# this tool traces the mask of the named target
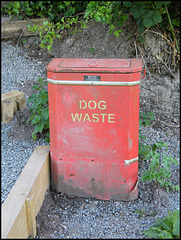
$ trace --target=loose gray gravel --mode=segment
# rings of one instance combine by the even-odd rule
[[[169,210],[180,209],[180,196],[179,192],[166,192],[160,189],[154,189],[154,186],[149,183],[140,181],[139,186],[139,198],[131,202],[115,201],[105,201],[93,199],[82,199],[78,198],[70,199],[64,195],[55,193],[49,191],[45,197],[44,203],[37,217],[37,223],[38,233],[36,238],[133,238],[145,238],[142,231],[147,229],[154,223],[156,218],[166,216]],[[14,119],[8,124],[1,123],[1,204],[5,201],[10,191],[37,145],[48,145],[43,138],[37,141],[29,140],[24,140],[12,139],[8,134],[15,121]],[[44,70],[46,66],[41,62],[37,60],[34,61],[28,57],[24,51],[18,47],[15,47],[6,42],[2,42],[1,55],[1,93],[8,92],[14,90],[22,90],[24,85],[29,81],[33,80],[37,80],[39,76],[45,76]],[[145,127],[142,132],[146,136],[148,143],[153,143],[159,141],[163,141],[168,142],[168,150],[167,154],[171,155],[179,161],[180,157],[180,141],[177,137],[169,136],[163,132],[159,132],[150,127]],[[180,164],[177,166],[172,166],[173,176],[173,181],[178,184],[179,180]],[[148,166],[146,162],[139,162],[139,179],[142,173]],[[52,202],[51,206],[46,205],[49,198]],[[46,219],[45,223],[41,222],[43,217]]]
[[[14,123],[15,125],[15,118],[9,124],[5,124],[1,121],[1,203],[4,202],[17,179],[30,157],[32,153],[37,145],[48,145],[43,138],[37,141],[29,140],[31,141],[18,140],[18,135],[16,140],[13,138],[9,137],[9,133],[11,130]],[[46,77],[44,72],[45,67],[43,63],[39,61],[30,59],[24,51],[19,47],[15,47],[9,44],[9,42],[2,42],[1,45],[1,94],[15,90],[23,91],[23,87],[27,84],[28,81],[36,80],[40,77]],[[26,93],[26,101],[29,97]],[[26,105],[29,106],[29,104]]]

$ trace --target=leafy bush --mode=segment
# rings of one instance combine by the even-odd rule
[[[147,237],[157,239],[180,239],[180,211],[176,210],[172,211],[174,212],[169,211],[168,215],[162,219],[160,218],[158,218],[154,226],[149,228],[149,230],[144,231],[144,233]]]
[[[42,48],[46,48],[51,51],[53,39],[56,37],[60,37],[60,28],[72,28],[73,23],[75,25],[81,24],[81,28],[86,28],[86,24],[91,20],[93,20],[108,25],[111,33],[118,37],[121,31],[123,26],[126,27],[127,21],[131,16],[134,19],[137,26],[136,39],[142,42],[144,40],[143,35],[144,31],[148,28],[153,27],[156,25],[160,28],[164,29],[172,34],[172,36],[177,48],[177,52],[179,52],[179,47],[175,36],[173,27],[178,29],[180,25],[180,5],[175,1],[103,1],[16,1],[8,5],[0,10],[8,13],[8,14],[17,16],[22,19],[39,17],[47,17],[50,21],[50,25],[43,29],[37,26],[30,26],[30,30],[36,33],[40,36],[40,45]],[[71,32],[76,33],[77,27]],[[41,34],[44,29],[45,34]],[[51,43],[47,44],[49,40]]]
[[[65,17],[73,16],[75,14],[79,13],[84,10],[86,5],[87,5],[87,1],[15,1],[14,3],[12,2],[8,4],[3,8],[1,8],[1,11],[10,15],[16,16],[20,19],[25,19],[28,17],[34,18],[41,17],[45,17],[49,19],[50,21],[57,22],[64,16]]]
[[[126,25],[126,21],[131,15],[135,20],[138,27],[136,35],[138,40],[142,42],[144,39],[142,33],[148,28],[153,27],[159,24],[163,28],[168,28],[172,33],[174,40],[176,40],[175,36],[174,36],[171,28],[173,24],[176,28],[179,25],[180,13],[175,14],[172,10],[171,13],[174,18],[170,23],[169,18],[170,16],[168,12],[168,7],[172,6],[171,1],[111,1],[90,1],[87,5],[87,7],[84,14],[84,18],[89,19],[94,19],[98,22],[109,25],[110,29],[110,33],[114,32],[113,33],[117,38],[122,30],[121,27]],[[179,6],[175,4],[172,4],[177,6],[179,10]],[[179,53],[179,49],[178,50]]]
[[[39,46],[43,49],[47,49],[50,53],[52,50],[53,40],[56,38],[61,38],[61,35],[63,30],[68,28],[68,29],[72,28],[73,25],[77,24],[78,20],[78,17],[74,18],[68,18],[66,21],[63,16],[60,21],[56,24],[55,24],[52,22],[45,21],[43,22],[43,26],[33,25],[29,25],[28,23],[27,27],[30,29],[28,30],[34,32],[34,34],[39,36]]]
[[[36,90],[28,99],[28,103],[31,103],[30,109],[31,117],[26,121],[31,121],[31,125],[35,125],[34,130],[32,134],[32,137],[35,141],[37,137],[36,138],[37,133],[41,133],[46,132],[47,136],[46,141],[50,142],[49,141],[49,117],[48,98],[48,93],[45,88],[45,85],[47,85],[47,81],[44,81],[43,77],[38,79],[38,84],[35,84],[32,88],[32,90]]]

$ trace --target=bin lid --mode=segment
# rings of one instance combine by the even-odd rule
[[[131,59],[99,59],[69,58],[54,58],[48,65],[46,69],[48,70],[46,71],[57,72],[91,72],[98,73],[96,72],[109,73],[107,72],[116,73],[126,73],[137,72],[142,71],[142,59],[133,58]]]

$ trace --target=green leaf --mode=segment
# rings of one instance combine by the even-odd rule
[[[13,5],[15,7],[13,8],[18,8],[19,10],[20,6],[20,2],[19,1],[15,1]]]
[[[100,22],[101,20],[100,16],[98,15],[95,16],[96,21]]]
[[[44,120],[47,120],[49,117],[49,110],[50,109],[46,108],[42,110],[42,112],[41,116],[46,119]]]
[[[49,142],[48,143],[50,142],[50,138],[48,136],[45,140],[45,142]]]
[[[161,8],[162,6],[162,2],[160,1],[154,1],[154,3],[157,9]]]
[[[150,227],[150,229],[142,232],[147,236],[151,238],[156,238],[154,239],[158,238],[158,234],[160,233],[160,229],[156,227]]]
[[[152,179],[151,176],[150,172],[149,171],[145,171],[141,177],[142,182],[143,181],[147,181]]]
[[[172,1],[162,1],[162,4],[166,6],[170,4],[171,4]]]
[[[31,123],[32,125],[37,124],[40,120],[41,119],[40,115],[36,115],[32,120]]]
[[[137,11],[133,13],[133,17],[136,19],[138,19],[141,15],[139,11]]]
[[[140,25],[142,21],[142,18],[138,18],[136,22],[137,25]]]
[[[36,138],[36,135],[33,131],[32,136],[32,137],[35,142]]]
[[[165,239],[173,239],[173,238],[170,232],[168,232],[165,230],[160,230],[162,231],[158,234],[158,238]]]
[[[48,45],[47,48],[48,51],[51,51],[52,45]]]
[[[48,25],[48,21],[43,21],[43,26],[47,26]]]
[[[145,18],[143,21],[143,25],[146,27],[150,27],[154,25],[154,23],[151,17],[147,17],[149,18]]]
[[[38,133],[38,132],[42,133],[44,126],[44,124],[42,123],[40,123],[36,125],[34,129],[34,133]]]
[[[179,17],[177,18],[176,18],[172,20],[172,24],[177,27],[180,27],[180,17]]]
[[[114,31],[113,35],[115,35],[118,39],[120,30],[116,30],[118,31]]]
[[[145,20],[145,18],[148,18],[152,17],[152,16],[154,12],[153,10],[147,10],[143,13],[145,14],[142,16]]]
[[[162,230],[166,230],[167,232],[171,232],[172,231],[171,227],[164,222],[164,219],[158,218],[156,223],[155,226],[159,226],[160,229],[160,226]]]
[[[154,21],[155,25],[157,23],[161,23],[162,22],[162,18],[161,14],[157,13],[159,12],[154,12],[152,15],[152,17]]]
[[[178,237],[180,237],[180,218],[177,214],[173,219],[172,221],[173,225],[173,234]]]
[[[148,112],[147,114],[150,119],[153,120],[154,120],[154,113],[152,112]]]
[[[139,138],[142,139],[146,140],[147,139],[144,135],[140,134],[139,133]]]
[[[144,32],[145,28],[144,26],[140,25],[139,24],[138,29],[139,33],[142,34]],[[150,122],[149,121],[149,123],[150,123]]]
[[[140,43],[143,43],[144,41],[144,37],[142,36],[138,36],[137,39]]]
[[[132,3],[130,2],[132,1],[123,1],[123,6],[128,7],[130,7]]]

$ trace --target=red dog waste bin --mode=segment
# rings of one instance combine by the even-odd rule
[[[49,106],[50,140],[51,176],[51,185],[53,189],[68,196],[87,197],[91,197],[106,200],[113,199],[129,201],[137,198],[138,194],[138,149],[139,127],[139,87],[142,68],[142,59],[87,59],[65,58],[54,58],[47,67],[47,78],[48,84]]]

